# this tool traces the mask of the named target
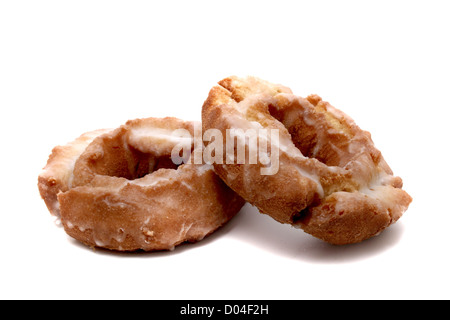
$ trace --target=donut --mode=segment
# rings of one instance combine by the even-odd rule
[[[59,217],[66,233],[72,237],[91,247],[98,247],[118,251],[149,251],[172,250],[181,243],[199,241],[222,226],[238,213],[244,203],[243,199],[235,193],[215,174],[213,166],[204,163],[194,164],[186,158],[184,163],[175,164],[172,160],[172,150],[178,145],[185,145],[192,154],[203,147],[194,145],[193,136],[195,123],[172,118],[148,118],[129,121],[124,125],[114,130],[100,130],[85,134],[68,145],[55,148],[38,180],[40,193],[51,213]],[[184,130],[188,135],[177,134],[177,130]]]
[[[233,76],[222,80],[211,89],[202,109],[202,125],[204,131],[212,129],[219,130],[224,137],[234,139],[229,133],[233,130],[249,131],[276,132],[278,136],[258,135],[258,148],[264,140],[269,145],[255,163],[238,163],[233,155],[237,153],[237,145],[230,149],[223,143],[223,160],[214,164],[217,173],[226,184],[261,212],[270,216],[280,223],[289,224],[329,243],[339,245],[356,243],[375,236],[399,219],[408,207],[412,199],[402,188],[402,179],[395,176],[379,150],[375,148],[370,133],[359,128],[349,116],[324,101],[317,95],[310,95],[306,99],[293,94],[289,88],[253,77],[241,78]],[[271,174],[262,174],[262,169],[267,169],[271,162],[266,160],[276,154],[277,165]],[[250,151],[249,141],[238,134],[238,138],[245,143],[247,158]]]

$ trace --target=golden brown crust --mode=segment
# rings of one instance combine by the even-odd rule
[[[358,242],[376,235],[399,218],[407,208],[412,198],[401,189],[402,185],[401,178],[392,176],[392,171],[384,160],[379,150],[375,148],[369,133],[360,129],[351,118],[322,100],[318,95],[312,95],[304,99],[294,95],[288,88],[252,77],[245,78],[229,77],[219,82],[219,85],[212,88],[202,110],[203,130],[219,129],[225,137],[227,129],[249,129],[253,128],[278,129],[280,137],[278,146],[279,156],[279,171],[276,175],[261,176],[260,171],[261,164],[215,164],[216,172],[228,185],[250,203],[258,207],[262,213],[268,214],[278,221],[299,227],[317,237],[334,244],[342,244]]]
[[[71,159],[76,163],[72,168],[60,162],[56,155],[51,155],[48,166],[59,166],[60,170],[48,172],[40,176],[38,180],[64,180],[59,177],[73,174],[73,181],[58,190],[40,187],[42,197],[57,198],[63,227],[69,235],[86,244],[119,251],[152,250],[170,250],[180,243],[199,241],[231,219],[242,207],[244,201],[226,186],[214,172],[213,167],[206,165],[184,164],[178,167],[170,160],[171,152],[174,146],[180,143],[180,139],[171,135],[177,129],[183,129],[193,134],[193,123],[173,118],[156,119],[149,118],[130,121],[122,127],[98,136],[88,144],[82,144],[83,151]],[[65,147],[69,155],[75,155],[70,145]],[[193,147],[193,143],[189,139],[188,144]]]
[[[88,185],[74,188],[58,196],[61,207],[62,224],[69,235],[88,245],[123,251],[133,251],[140,249],[148,251],[173,249],[177,245],[184,242],[194,242],[199,241],[230,220],[242,207],[243,201],[228,188],[212,170],[196,169],[194,165],[184,165],[178,169],[178,174],[163,171],[175,171],[162,168],[159,172],[159,178],[169,180],[149,186],[142,186],[130,183],[125,178],[105,177],[97,179]]]

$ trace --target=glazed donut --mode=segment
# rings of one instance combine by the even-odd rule
[[[95,132],[86,134],[66,146],[55,148],[43,172],[39,177],[39,190],[51,213],[60,216],[61,222],[66,232],[72,237],[90,246],[120,251],[138,251],[172,250],[176,246],[184,242],[195,242],[201,240],[229,221],[243,206],[244,200],[227,187],[214,172],[212,165],[190,163],[175,165],[171,159],[171,151],[178,144],[187,145],[191,153],[204,146],[196,146],[193,142],[194,123],[172,118],[149,118],[130,121],[116,130]],[[192,135],[184,136],[175,134],[177,129],[183,129]]]
[[[279,170],[274,174],[261,175],[261,169],[269,165],[259,160],[256,164],[224,162],[214,164],[217,174],[235,191],[262,212],[282,223],[288,223],[332,244],[346,244],[359,242],[378,234],[400,218],[413,199],[403,190],[401,178],[395,177],[379,151],[375,147],[368,132],[360,129],[350,117],[333,107],[315,94],[304,99],[293,94],[289,88],[252,77],[243,78],[228,77],[212,88],[202,110],[203,130],[218,129],[228,138],[230,129],[250,130],[278,130],[279,138],[267,148],[266,157],[276,153],[279,160]]]

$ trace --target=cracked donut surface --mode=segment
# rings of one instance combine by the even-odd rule
[[[230,129],[278,129],[279,141],[268,149],[268,155],[276,150],[279,156],[279,170],[274,175],[261,175],[262,163],[252,164],[222,163],[214,164],[217,173],[228,185],[246,200],[281,223],[288,223],[332,244],[346,244],[359,242],[378,234],[401,217],[413,199],[402,188],[402,179],[395,176],[380,152],[374,145],[368,132],[360,129],[350,117],[315,95],[304,98],[294,95],[289,88],[252,77],[243,78],[229,77],[221,81],[211,90],[202,110],[203,130],[219,129],[225,137]]]
[[[175,165],[171,159],[171,152],[175,145],[182,143],[195,152],[193,140],[185,136],[178,136],[173,134],[176,129],[185,129],[193,135],[194,123],[172,118],[149,118],[130,121],[116,130],[100,130],[85,134],[73,142],[65,146],[55,148],[39,178],[38,186],[41,194],[51,213],[59,217],[66,232],[74,238],[88,245],[121,251],[137,251],[171,250],[176,246],[184,242],[195,242],[201,240],[229,221],[240,209],[244,203],[243,199],[226,186],[215,173],[212,166],[204,164],[187,164]]]

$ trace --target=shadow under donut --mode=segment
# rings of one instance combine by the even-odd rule
[[[401,223],[396,223],[385,230],[379,235],[359,243],[341,246],[332,245],[311,236],[300,229],[296,229],[288,225],[278,223],[268,216],[259,213],[257,208],[253,207],[247,203],[235,219],[240,221],[233,221],[234,227],[228,236],[234,237],[245,242],[266,250],[278,255],[297,260],[302,260],[313,263],[342,263],[369,258],[390,249],[401,239],[404,229]]]

